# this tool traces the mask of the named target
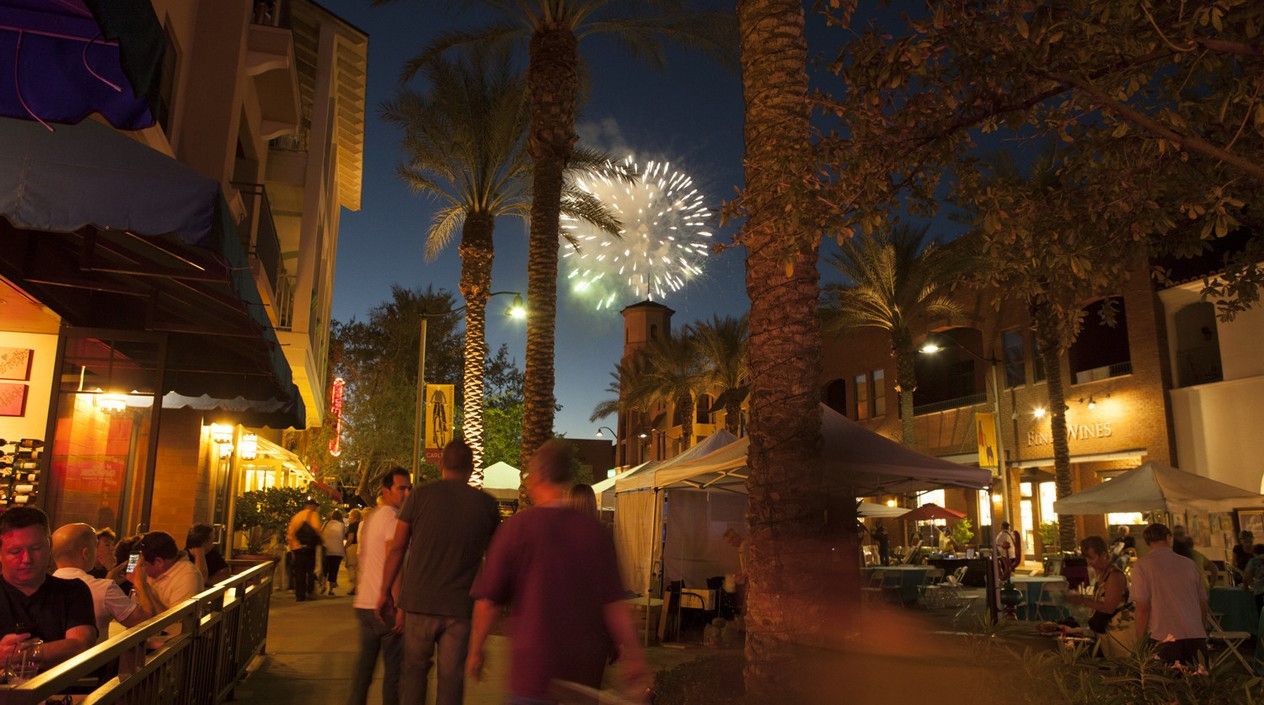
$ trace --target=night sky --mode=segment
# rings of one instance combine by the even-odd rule
[[[373,8],[367,0],[324,0],[322,4],[370,34],[368,100],[362,210],[342,213],[333,314],[338,320],[363,319],[370,308],[389,297],[391,285],[444,288],[456,292],[460,263],[455,242],[435,262],[425,262],[421,243],[435,203],[412,192],[394,176],[399,159],[399,131],[378,118],[378,106],[396,91],[401,64],[442,30],[478,24],[478,13],[433,10],[440,3],[401,1]],[[581,109],[578,128],[581,141],[620,156],[632,151],[639,160],[666,159],[691,174],[706,194],[714,217],[717,242],[730,242],[735,228],[718,226],[719,207],[742,184],[742,100],[739,74],[695,52],[670,48],[668,68],[661,71],[644,66],[615,45],[598,37],[580,48],[591,78],[591,94]],[[622,352],[622,321],[617,309],[637,301],[630,297],[612,311],[595,312],[592,304],[564,288],[559,289],[556,360],[558,412],[554,431],[572,437],[593,437],[599,424],[614,426],[613,417],[592,424],[587,419],[609,383],[609,374]],[[744,284],[744,249],[734,248],[709,258],[705,274],[662,302],[677,311],[673,327],[717,315],[740,315],[749,307]],[[503,219],[497,223],[493,289],[526,291],[526,229],[520,221]],[[498,315],[509,297],[497,297],[489,308],[489,344],[492,351],[504,342],[521,366],[526,326]]]

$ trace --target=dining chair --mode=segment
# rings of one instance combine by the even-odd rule
[[[1223,629],[1216,614],[1210,612],[1206,617],[1210,627],[1208,631],[1208,641],[1223,644],[1223,648],[1217,652],[1212,652],[1209,667],[1214,668],[1231,656],[1235,657],[1242,665],[1248,674],[1253,673],[1253,669],[1238,648],[1251,637],[1250,633],[1245,631],[1227,631]]]

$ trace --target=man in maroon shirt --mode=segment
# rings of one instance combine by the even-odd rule
[[[554,702],[549,693],[552,680],[570,681],[598,688],[613,645],[617,647],[623,673],[631,692],[644,693],[651,677],[636,637],[619,576],[612,538],[600,523],[568,506],[566,491],[571,481],[570,446],[556,438],[538,448],[529,461],[526,486],[534,505],[506,520],[492,539],[485,564],[470,593],[476,599],[466,671],[468,676],[479,679],[484,661],[483,646],[501,606],[508,604],[512,619],[509,705],[541,705]]]

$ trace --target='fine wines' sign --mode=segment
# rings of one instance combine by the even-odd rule
[[[1111,437],[1113,433],[1112,424],[1108,422],[1099,422],[1090,424],[1067,424],[1067,435],[1068,441],[1082,440]],[[1026,446],[1031,447],[1052,444],[1052,434],[1049,429],[1028,431],[1026,435]]]

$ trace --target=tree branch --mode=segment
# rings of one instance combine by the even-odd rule
[[[1230,165],[1259,181],[1264,183],[1264,166],[1253,162],[1225,150],[1196,135],[1183,135],[1165,126],[1139,110],[1114,99],[1090,82],[1068,76],[1055,79],[1087,93],[1097,100],[1104,109],[1129,122],[1159,137],[1191,151],[1199,153]]]

